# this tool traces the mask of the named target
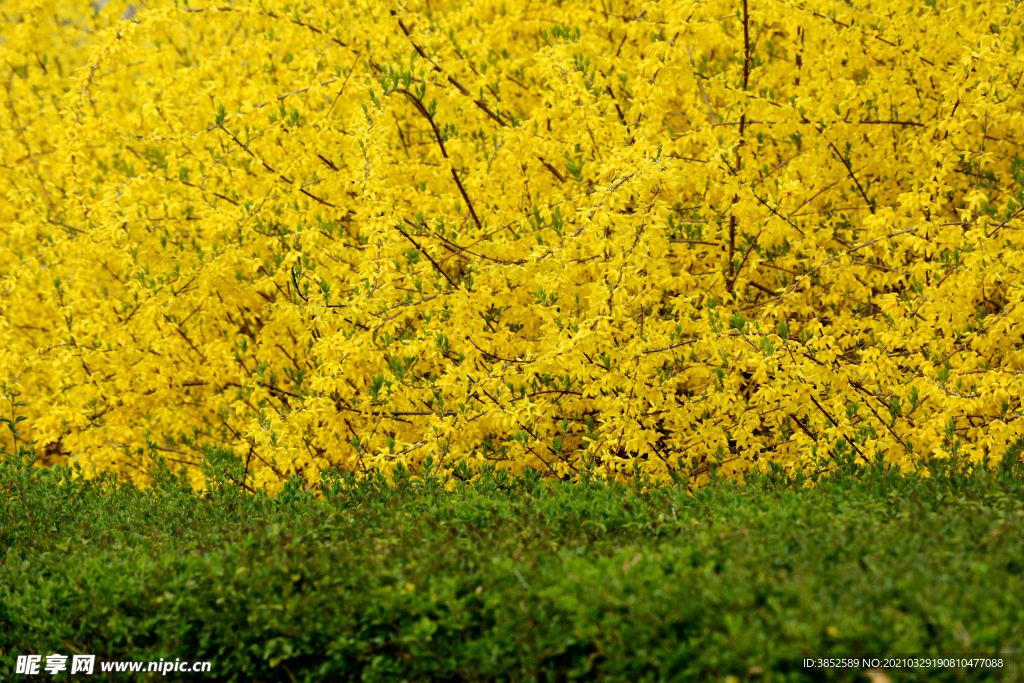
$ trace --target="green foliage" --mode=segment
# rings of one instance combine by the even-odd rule
[[[400,466],[389,481],[380,471],[360,480],[351,471],[329,470],[313,490],[293,477],[276,496],[244,491],[245,462],[227,451],[210,452],[204,473],[209,488],[199,495],[159,457],[155,485],[144,491],[106,474],[86,480],[77,466],[37,467],[29,446],[0,460],[0,679],[12,675],[14,653],[86,652],[102,660],[211,660],[213,681],[548,681],[765,680],[780,681],[861,680],[859,670],[805,672],[802,655],[981,652],[1008,660],[1024,639],[1024,501],[1024,477],[1017,443],[998,468],[934,460],[908,476],[877,462],[858,469],[847,452],[832,475],[792,480],[776,465],[744,484],[719,483],[691,492],[683,485],[654,486],[638,469],[631,485],[606,482],[586,470],[578,483],[544,480],[536,470],[515,477],[502,470],[456,468],[454,487],[428,461],[419,476]],[[1009,671],[938,669],[907,672],[899,681],[1012,680]]]

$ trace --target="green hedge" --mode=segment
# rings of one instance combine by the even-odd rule
[[[931,475],[900,476],[877,466],[820,479],[815,487],[774,474],[743,486],[719,483],[691,494],[679,485],[646,491],[591,480],[573,485],[483,471],[475,481],[447,494],[438,478],[354,481],[345,477],[326,480],[322,502],[292,482],[277,499],[240,492],[223,473],[227,455],[211,450],[209,464],[215,488],[199,497],[164,466],[156,485],[144,492],[107,477],[86,481],[69,468],[35,468],[26,457],[3,456],[0,476],[0,679],[32,680],[13,673],[18,654],[95,654],[99,660],[209,660],[212,673],[139,676],[138,680],[277,681],[866,681],[861,670],[804,670],[804,656],[982,653],[1004,658],[1004,670],[938,669],[891,673],[895,681],[1020,680],[1011,666],[1024,634],[1024,473],[1019,465],[957,474],[933,465]]]

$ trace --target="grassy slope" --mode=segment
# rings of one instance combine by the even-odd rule
[[[70,481],[71,470],[28,468],[8,456],[0,477],[0,680],[13,675],[15,654],[85,653],[112,660],[211,660],[213,675],[179,674],[181,680],[541,681],[754,680],[766,681],[863,680],[860,670],[807,672],[800,665],[804,653],[882,655],[905,653],[1001,653],[1009,666],[1024,637],[1024,471],[999,469],[964,475],[904,478],[876,469],[824,479],[813,490],[774,477],[743,486],[717,485],[691,495],[676,487],[645,495],[595,482],[574,485],[484,477],[448,495],[433,481],[370,482],[343,492],[339,484],[321,504],[292,486],[276,500],[248,496],[227,485],[199,499],[168,474],[148,493],[109,480]],[[1008,666],[1001,673],[945,669],[892,674],[897,681],[1021,680]]]

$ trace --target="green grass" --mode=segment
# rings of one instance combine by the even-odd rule
[[[1002,657],[1003,670],[927,669],[889,673],[894,681],[1017,681],[1022,677],[1012,666],[1024,633],[1024,469],[1018,465],[955,474],[933,464],[930,477],[889,473],[877,465],[820,479],[812,489],[776,474],[742,486],[719,483],[691,494],[677,485],[646,493],[593,480],[572,484],[502,476],[491,471],[447,494],[437,477],[365,480],[335,477],[324,484],[326,501],[317,501],[293,481],[278,498],[242,493],[211,465],[212,491],[200,498],[165,469],[153,489],[142,491],[106,476],[86,482],[67,467],[33,468],[27,458],[5,455],[0,470],[0,679],[32,680],[14,675],[16,654],[95,654],[99,660],[210,660],[213,673],[158,676],[138,680],[229,681],[725,681],[866,681],[860,669],[811,671],[800,664],[809,653],[828,656],[973,653]]]

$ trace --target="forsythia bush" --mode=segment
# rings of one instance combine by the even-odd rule
[[[882,458],[904,470],[932,457],[1015,458],[1022,438],[1024,138],[1020,1],[733,0],[500,2],[243,0],[68,3],[51,0],[4,0],[2,17],[0,372],[5,416],[53,462],[71,460],[147,483],[156,453],[187,468],[196,487],[205,485],[198,465],[212,447],[234,451],[245,487],[277,490],[293,474],[313,485],[325,469],[419,471],[428,456],[446,473],[464,474],[460,461],[572,479],[586,464],[608,477],[688,478],[693,486],[773,462],[789,470],[826,470],[834,460]]]

